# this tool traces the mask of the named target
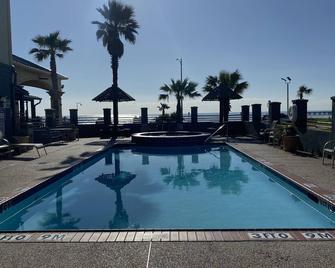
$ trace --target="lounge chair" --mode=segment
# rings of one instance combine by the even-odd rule
[[[35,148],[37,152],[39,157],[41,156],[39,151],[40,149],[44,149],[45,154],[47,155],[47,152],[45,147],[44,144],[38,143],[9,143],[9,141],[3,138],[1,138],[1,142],[0,143],[3,145],[0,145],[1,146],[0,149],[4,149],[10,151],[13,149],[18,148]]]
[[[1,138],[0,145],[0,157],[5,157],[10,156],[13,152],[13,151],[10,146],[11,145],[9,145],[2,139]]]
[[[325,157],[330,155],[332,158],[332,168],[334,168],[335,166],[335,140],[331,140],[327,142],[326,142],[323,148],[323,165],[325,162]]]

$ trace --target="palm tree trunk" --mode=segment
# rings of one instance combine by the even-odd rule
[[[118,95],[117,97],[118,91],[117,92],[118,82],[118,72],[119,60],[117,56],[112,55],[112,60],[111,58],[112,64],[113,83],[112,87],[114,88],[115,92],[115,94],[113,102],[113,121],[114,129],[115,133],[117,131],[118,119]]]
[[[60,96],[59,95],[60,93],[58,87],[57,75],[57,71],[55,55],[53,54],[51,54],[50,58],[50,62],[51,78],[52,88],[49,92],[51,99],[51,108],[56,110],[56,120],[59,124],[60,120],[59,101]]]

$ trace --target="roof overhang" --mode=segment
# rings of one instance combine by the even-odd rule
[[[49,77],[51,72],[50,69],[48,69],[32,62],[22,58],[15,55],[13,55],[13,65],[16,67],[21,67],[21,68],[32,72],[41,74],[42,77],[46,75]],[[61,74],[57,73],[57,75],[58,79],[63,80],[68,80],[68,77],[65,76]]]

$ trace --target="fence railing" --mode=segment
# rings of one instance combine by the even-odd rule
[[[104,122],[103,117],[96,117],[84,116],[86,117],[79,116],[78,120],[78,124],[80,125],[99,124],[103,124]],[[119,124],[141,124],[141,117],[139,116],[122,116],[122,114],[119,118]],[[198,122],[202,123],[203,122],[209,122],[218,123],[219,121],[219,115],[217,114],[198,114]],[[229,114],[229,121],[241,121],[241,114]],[[156,115],[148,115],[148,122],[151,123],[155,123],[157,119],[160,116]],[[184,115],[183,118],[183,122],[188,123],[192,122],[191,121],[191,115]],[[251,119],[251,114],[250,117]],[[112,120],[113,122],[113,117]]]
[[[83,116],[79,116],[78,121],[78,125],[85,125],[94,124],[98,123],[103,124],[103,117]],[[119,124],[141,124],[141,116],[127,116],[119,115]],[[219,123],[219,114],[198,114],[198,122],[202,123],[204,122],[208,122]],[[331,116],[331,111],[308,111],[308,118],[323,117],[327,117]],[[229,121],[241,121],[241,113],[229,113]],[[159,115],[155,114],[148,114],[148,123],[155,123]],[[186,113],[183,117],[183,122],[187,123],[191,123],[191,115]],[[250,120],[252,120],[252,115],[250,112]],[[267,115],[267,113],[262,113],[262,116]]]

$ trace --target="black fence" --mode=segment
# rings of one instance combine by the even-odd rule
[[[81,125],[104,124],[102,123],[104,122],[103,117],[101,117],[79,116],[78,120],[78,124]],[[219,123],[219,114],[198,114],[198,122],[201,123],[209,122],[210,123]],[[119,124],[141,124],[141,117],[139,116],[124,116],[120,115],[119,120]],[[241,121],[241,114],[229,114],[229,121],[234,122],[236,122]],[[160,115],[148,115],[148,123],[156,123],[157,119]],[[190,123],[191,121],[191,115],[184,115],[183,118],[183,122],[186,123]],[[252,117],[252,115],[250,115],[250,120]]]

